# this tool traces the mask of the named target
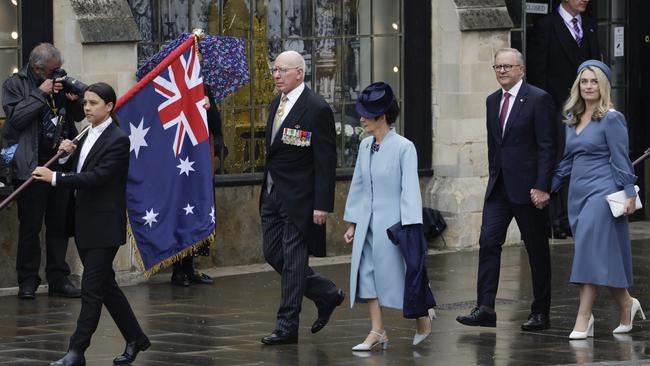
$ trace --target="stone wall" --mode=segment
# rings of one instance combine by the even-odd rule
[[[432,59],[433,149],[433,162],[434,176],[426,187],[425,204],[443,211],[448,227],[445,237],[448,246],[454,248],[477,246],[480,229],[484,194],[487,181],[487,151],[485,119],[485,97],[499,87],[491,68],[494,53],[497,49],[510,46],[509,31],[501,18],[489,18],[488,14],[505,11],[505,3],[501,0],[485,2],[453,0],[441,0],[432,3]],[[477,30],[462,25],[461,17],[469,11],[473,12],[473,16],[493,19],[494,23],[475,25]],[[519,242],[521,238],[513,222],[506,242]]]

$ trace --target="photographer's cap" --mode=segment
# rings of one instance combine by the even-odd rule
[[[359,115],[365,118],[375,118],[385,113],[391,106],[395,98],[392,89],[389,84],[382,82],[375,82],[366,87],[360,94],[356,103],[355,109]]]

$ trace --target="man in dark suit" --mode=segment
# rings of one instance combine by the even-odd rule
[[[556,164],[561,159],[564,149],[565,131],[562,121],[561,110],[568,97],[572,85],[575,79],[578,66],[587,59],[601,59],[597,35],[597,25],[595,21],[581,14],[586,10],[589,0],[563,0],[555,12],[542,18],[535,23],[528,53],[527,82],[547,91],[553,98],[558,111],[556,120],[558,141],[556,157]],[[569,226],[567,212],[567,202],[568,188],[564,187],[551,201],[550,212],[554,237],[559,238],[564,238],[571,233]]]
[[[549,317],[551,273],[549,245],[545,229],[546,215],[542,207],[536,207],[533,202],[539,202],[548,197],[555,160],[555,144],[554,102],[548,93],[523,81],[525,68],[523,57],[517,49],[506,48],[496,51],[494,69],[501,88],[489,96],[486,101],[488,155],[489,161],[489,177],[484,204],[480,237],[479,265],[477,283],[477,305],[468,316],[458,316],[456,321],[469,326],[496,326],[495,300],[498,287],[501,251],[510,222],[515,218],[527,250],[532,274],[534,298],[529,318],[522,326],[522,330],[539,330],[551,327]]]
[[[266,163],[260,199],[260,211],[263,236],[263,250],[266,261],[281,275],[281,302],[277,315],[276,329],[270,335],[263,338],[262,343],[270,345],[297,343],[299,318],[303,295],[315,302],[318,309],[318,317],[310,329],[314,334],[326,325],[334,309],[344,301],[344,294],[328,279],[314,272],[308,265],[308,254],[325,256],[325,233],[324,226],[329,212],[333,210],[334,200],[336,157],[336,137],[332,110],[323,98],[313,92],[304,85],[305,61],[299,53],[287,50],[276,57],[272,74],[279,94],[270,104],[266,132]]]

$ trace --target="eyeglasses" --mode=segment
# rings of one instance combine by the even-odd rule
[[[522,66],[518,64],[517,65],[507,64],[502,64],[500,65],[494,65],[491,67],[495,70],[493,71],[505,70],[503,71],[507,72],[511,71],[514,66]]]
[[[285,75],[288,71],[292,69],[297,69],[301,67],[297,66],[295,67],[275,67],[271,69],[271,73],[274,74],[277,72],[281,75]]]

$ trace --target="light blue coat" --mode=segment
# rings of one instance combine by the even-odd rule
[[[368,137],[361,141],[354,172],[345,208],[344,220],[356,224],[352,253],[350,280],[350,302],[352,307],[357,299],[357,281],[361,256],[372,215],[372,237],[375,283],[379,302],[381,306],[399,309],[403,307],[405,272],[405,263],[398,247],[391,243],[385,230],[399,221],[404,225],[422,223],[422,207],[417,168],[417,153],[412,142],[397,134],[392,127],[381,143],[379,151],[374,153],[372,159],[372,175],[370,164],[372,137]]]

